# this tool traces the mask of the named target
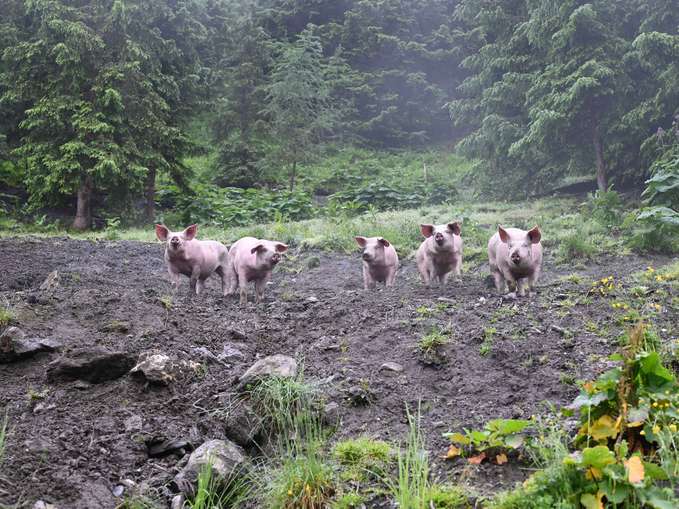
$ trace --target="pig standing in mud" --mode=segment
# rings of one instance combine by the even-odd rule
[[[196,240],[197,225],[192,225],[180,232],[172,232],[164,225],[158,223],[155,227],[157,237],[161,242],[167,242],[164,257],[175,291],[178,287],[181,274],[190,277],[190,287],[191,293],[199,294],[203,290],[205,280],[212,274],[216,272],[221,278],[223,295],[227,295],[229,269],[229,256],[227,248],[218,241],[206,241]]]
[[[541,232],[537,226],[529,231],[513,228],[506,228],[498,227],[498,231],[490,239],[488,245],[488,254],[491,274],[494,278],[497,291],[502,294],[507,291],[507,286],[515,287],[519,296],[524,296],[527,288],[529,293],[536,283],[540,273],[542,260]],[[516,297],[513,292],[509,297]]]
[[[251,237],[245,237],[240,239],[232,245],[230,250],[231,266],[231,283],[228,293],[235,293],[236,287],[240,287],[240,304],[247,304],[247,283],[255,281],[256,302],[261,302],[265,287],[271,276],[272,269],[279,263],[282,253],[288,249],[288,245],[278,242],[258,239]]]
[[[416,255],[417,266],[424,283],[429,286],[433,279],[437,279],[442,285],[446,283],[451,273],[459,276],[461,272],[463,242],[460,236],[461,230],[459,223],[455,222],[444,225],[438,225],[424,224],[420,225],[420,229],[425,239],[418,248]]]
[[[381,237],[367,237],[358,236],[354,238],[362,250],[364,289],[370,289],[375,288],[377,282],[384,282],[387,287],[393,286],[399,262],[397,254],[394,248],[389,241]]]

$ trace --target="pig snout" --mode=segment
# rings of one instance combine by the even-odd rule
[[[279,253],[274,253],[271,258],[272,263],[275,264],[279,263],[281,256]]]
[[[171,247],[176,249],[180,244],[180,240],[177,236],[173,236],[170,241],[170,243]]]
[[[434,236],[434,238],[435,242],[439,245],[443,244],[444,240],[444,237],[442,233],[441,232],[437,232]]]
[[[521,262],[521,258],[519,253],[517,252],[515,252],[510,255],[511,260],[515,265],[519,265]]]
[[[367,252],[363,252],[362,257],[362,259],[368,262],[372,259],[372,256]]]

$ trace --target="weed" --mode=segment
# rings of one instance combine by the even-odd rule
[[[172,309],[173,305],[173,297],[170,295],[164,295],[157,298],[159,302],[163,307],[166,311],[170,311]]]
[[[575,259],[583,259],[587,260],[592,259],[597,250],[591,239],[579,232],[577,232],[566,236],[562,241],[558,253],[558,259],[560,263],[571,263]]]
[[[6,413],[0,425],[0,468],[2,464],[6,447],[6,442],[8,430],[8,417]]]
[[[337,462],[344,468],[341,475],[343,480],[363,481],[370,477],[380,477],[384,475],[385,471],[391,460],[391,446],[386,442],[375,440],[365,437],[345,440],[337,443],[333,450],[333,455]]]
[[[161,503],[150,497],[145,495],[140,495],[136,494],[125,498],[123,502],[116,507],[116,509],[158,509],[162,507]]]
[[[406,408],[409,427],[407,438],[404,446],[400,446],[397,451],[397,479],[387,478],[386,482],[388,491],[399,507],[413,509],[425,509],[427,505],[427,496],[430,492],[429,475],[429,463],[422,434],[420,430],[420,416],[419,409],[416,418]]]
[[[447,455],[449,458],[474,452],[481,453],[489,452],[496,453],[519,448],[524,444],[525,438],[524,431],[531,426],[531,421],[527,420],[503,419],[495,419],[487,422],[482,430],[464,430],[464,433],[457,432],[444,434],[452,443]]]
[[[15,315],[13,311],[9,306],[10,305],[6,305],[0,308],[0,327],[5,327],[11,324],[15,319]]]
[[[493,327],[490,327],[483,330],[483,341],[480,347],[479,352],[481,356],[486,356],[491,351],[494,339],[495,334],[497,333],[497,329]]]
[[[419,352],[426,356],[436,353],[438,349],[446,344],[450,341],[449,332],[447,329],[440,328],[438,329],[434,329],[420,339],[417,345]]]
[[[214,470],[212,462],[208,460],[202,467],[198,475],[196,493],[192,500],[187,501],[185,507],[188,509],[212,509],[217,508],[221,509],[238,508],[247,500],[250,495],[251,485],[245,475],[235,475],[230,479],[224,479],[218,476]]]
[[[343,494],[333,501],[331,505],[331,509],[356,509],[364,505],[364,497],[356,492],[352,492]]]
[[[582,278],[579,274],[575,273],[574,273],[567,275],[560,278],[561,280],[572,283],[576,285],[577,285],[581,284],[582,280]]]
[[[469,508],[471,506],[465,493],[460,487],[444,485],[433,485],[429,490],[426,498],[429,504],[427,507],[433,507],[437,509],[452,509]]]

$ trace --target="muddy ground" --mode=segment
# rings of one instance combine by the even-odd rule
[[[294,251],[278,268],[261,305],[238,306],[236,297],[221,299],[218,278],[210,279],[206,293],[195,299],[187,299],[188,280],[167,310],[171,289],[162,259],[163,246],[133,242],[96,242],[51,238],[0,239],[0,300],[12,306],[17,323],[29,336],[57,338],[64,344],[63,350],[0,366],[0,408],[6,407],[11,429],[0,477],[0,503],[30,506],[39,498],[62,508],[113,507],[122,500],[111,493],[126,478],[169,494],[167,486],[177,471],[177,457],[149,458],[145,442],[155,438],[188,440],[195,447],[208,438],[224,438],[223,402],[235,389],[234,381],[259,357],[282,353],[303,359],[306,379],[327,381],[322,388],[328,400],[339,403],[342,422],[336,437],[366,435],[398,442],[407,430],[405,407],[421,405],[422,423],[436,478],[465,481],[483,494],[510,487],[530,473],[519,464],[469,466],[461,459],[446,462],[438,457],[447,449],[442,433],[480,425],[490,417],[523,418],[544,411],[543,402],[565,405],[578,393],[574,380],[591,378],[611,365],[605,358],[613,351],[621,328],[605,298],[582,302],[593,279],[611,275],[630,285],[633,272],[669,262],[667,258],[611,257],[577,267],[557,266],[548,252],[538,294],[515,302],[501,299],[490,289],[487,264],[480,260],[458,281],[443,289],[427,289],[420,285],[413,260],[404,260],[395,288],[363,291],[359,256]],[[157,350],[205,363],[205,371],[166,387],[148,387],[129,376],[94,385],[77,382],[47,382],[46,369],[50,362],[76,348],[96,345],[134,353]],[[424,363],[416,347],[419,338],[437,327],[449,327],[453,335],[438,364]],[[220,354],[225,343],[239,343],[246,359],[223,364],[207,363],[192,350],[198,346]],[[346,396],[357,389],[371,393],[368,405],[353,405]],[[60,278],[55,288],[39,290],[48,273],[57,270]],[[657,319],[669,336],[674,319],[669,313]],[[386,362],[397,362],[404,367],[402,373],[379,369]],[[141,429],[125,429],[133,416],[141,417]],[[561,276],[576,272],[583,282],[564,281]],[[489,353],[480,355],[480,346],[490,336]],[[321,261],[317,268],[307,268],[311,258]]]

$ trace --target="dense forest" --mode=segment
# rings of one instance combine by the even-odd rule
[[[664,196],[648,214],[678,222],[666,194],[679,186],[677,123],[679,102],[679,5],[676,0],[568,1],[526,0],[274,0],[98,1],[2,0],[0,36],[0,184],[4,211],[29,219],[46,210],[68,211],[77,230],[93,227],[93,217],[122,218],[133,223],[151,222],[164,212],[181,209],[178,219],[217,223],[274,217],[240,213],[256,202],[258,211],[273,203],[273,212],[295,220],[313,214],[312,194],[328,194],[340,203],[395,203],[405,206],[432,199],[432,187],[445,196],[463,183],[480,196],[507,198],[544,194],[579,177],[593,178],[602,192],[613,186],[642,190],[649,176],[655,180],[646,196]],[[417,182],[407,164],[398,163],[376,187],[370,179],[381,173],[381,155],[365,168],[363,177],[351,174],[351,168],[370,155],[432,153],[443,162],[453,152],[471,161],[457,182],[429,182]],[[327,170],[322,179],[312,177],[319,166]]]

